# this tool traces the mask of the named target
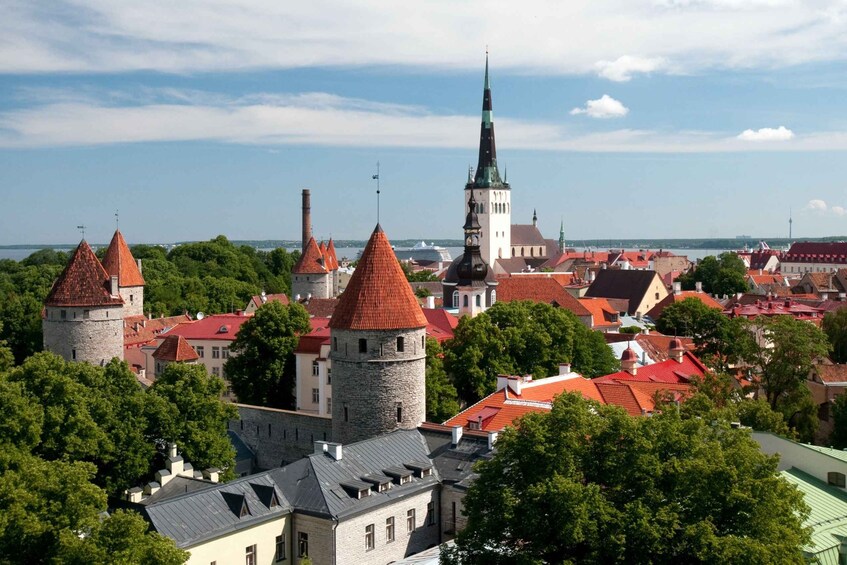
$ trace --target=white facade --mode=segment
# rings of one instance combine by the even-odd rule
[[[252,551],[253,565],[268,565],[278,563],[291,563],[290,558],[292,554],[290,530],[291,514],[282,514],[267,522],[241,530],[236,530],[218,538],[207,541],[192,547],[184,548],[191,553],[187,565],[234,564],[251,563],[248,558]],[[283,555],[277,554],[278,549]]]
[[[507,258],[511,256],[511,190],[504,187],[497,188],[472,188],[477,205],[478,220],[481,227],[480,240],[480,253],[484,261],[492,266],[495,260],[501,258]],[[466,188],[465,195],[464,215],[469,214],[468,202],[470,198],[470,188]]]
[[[331,360],[329,359],[330,345],[328,343],[321,345],[320,354],[308,353],[295,353],[296,365],[296,411],[331,417],[332,411]]]
[[[784,275],[790,275],[810,273],[833,273],[847,266],[844,262],[835,263],[784,262],[780,263],[780,272]]]

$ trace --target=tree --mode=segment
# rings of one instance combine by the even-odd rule
[[[227,434],[228,422],[239,417],[235,406],[220,399],[227,386],[221,378],[207,373],[203,365],[169,364],[148,391],[152,396],[161,398],[169,404],[168,411],[160,423],[163,438],[176,442],[186,459],[199,469],[216,467],[226,471],[224,478],[232,478],[235,459],[235,452]]]
[[[717,257],[713,256],[704,257],[695,267],[677,279],[686,290],[693,290],[697,282],[701,282],[704,291],[715,295],[733,294],[746,291],[747,287],[745,277],[747,270],[743,261],[734,252],[724,252]]]
[[[500,302],[485,312],[473,318],[463,317],[454,331],[454,337],[445,344],[444,364],[463,401],[471,403],[494,391],[497,374],[531,374],[537,379],[557,374],[559,363],[571,363],[576,370],[589,378],[618,371],[618,362],[600,333],[592,331],[570,312],[547,304],[528,301]]]
[[[802,548],[810,539],[810,531],[802,525],[808,511],[800,492],[777,474],[777,457],[764,455],[745,429],[731,429],[727,422],[709,423],[700,418],[685,419],[674,409],[646,418],[632,418],[621,408],[587,401],[578,394],[565,394],[555,399],[551,413],[530,413],[500,435],[493,458],[476,464],[479,475],[464,498],[468,526],[457,536],[455,549],[441,554],[447,563],[704,563],[805,563]]]
[[[10,369],[14,364],[14,356],[11,349],[8,346],[5,340],[0,339],[0,374]],[[2,322],[0,322],[0,335],[2,335],[2,329],[3,327]]]
[[[826,334],[832,347],[832,360],[838,363],[843,363],[847,362],[847,309],[842,308],[834,312],[827,313],[824,318],[822,324],[822,329]]]
[[[428,421],[443,422],[458,413],[460,408],[456,389],[450,381],[443,367],[443,351],[437,340],[430,338],[426,338],[426,417]]]
[[[295,379],[295,365],[293,353],[299,341],[299,336],[311,331],[309,315],[299,303],[284,305],[274,300],[261,306],[252,318],[243,324],[231,346],[231,355],[225,366],[226,374],[240,402],[257,405],[284,408],[293,408],[293,390]]]
[[[773,409],[778,409],[780,400],[787,398],[804,384],[815,360],[828,354],[830,347],[825,334],[810,322],[798,320],[790,315],[770,317],[760,316],[751,322],[751,329],[756,336],[756,347],[751,348],[745,355],[747,362],[758,369],[762,385],[769,403]]]
[[[407,261],[399,261],[401,267],[407,280],[410,282],[435,282],[439,281],[438,277],[431,271],[426,269],[417,271],[413,271],[411,264]]]
[[[847,395],[841,394],[836,398],[832,408],[833,430],[829,438],[829,443],[834,447],[840,449],[847,448]]]

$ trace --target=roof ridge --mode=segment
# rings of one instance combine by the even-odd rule
[[[87,242],[83,239],[74,252],[65,268],[54,283],[45,301],[46,306],[115,306],[124,304],[122,298],[111,294],[110,283],[110,276],[98,259]]]

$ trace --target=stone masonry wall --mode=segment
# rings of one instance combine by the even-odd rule
[[[308,556],[314,565],[332,565],[346,562],[336,560],[336,550],[333,527],[333,523],[328,518],[320,518],[296,512],[292,514],[292,523],[291,538],[293,563],[298,564],[302,562],[299,552],[299,536],[301,532],[308,536]]]
[[[144,314],[144,286],[135,286],[133,287],[119,287],[119,293],[124,302],[123,313],[124,317],[135,316]]]
[[[328,417],[277,409],[240,404],[236,404],[240,419],[229,422],[229,429],[237,432],[241,437],[253,450],[257,458],[256,464],[259,469],[272,469],[297,460],[314,452],[314,441],[332,441],[332,421]]]
[[[292,299],[299,295],[304,301],[309,293],[314,298],[331,298],[332,286],[331,276],[328,272],[327,274],[298,274],[292,275]]]
[[[398,428],[413,429],[425,420],[425,329],[375,331],[331,330],[331,356],[333,371],[333,434],[335,442],[350,443],[378,436]],[[360,339],[366,340],[366,351],[360,353]],[[398,337],[403,339],[403,351],[398,351]],[[398,407],[401,416],[398,422]]]
[[[59,355],[69,361],[85,361],[95,365],[103,365],[115,357],[123,360],[123,322],[121,305],[99,308],[69,308],[49,307],[45,308],[45,317],[42,322],[44,349]]]

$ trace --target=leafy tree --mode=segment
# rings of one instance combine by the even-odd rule
[[[430,338],[426,338],[426,417],[428,421],[443,422],[458,413],[460,408],[456,389],[451,382],[443,366],[443,351],[437,340]]]
[[[299,336],[311,331],[309,315],[300,304],[283,305],[275,300],[261,306],[252,318],[243,324],[230,348],[232,354],[225,366],[226,374],[239,401],[250,404],[283,408],[293,408],[293,393],[295,370],[294,351],[299,341]]]
[[[832,407],[833,430],[829,438],[829,443],[834,447],[840,449],[847,448],[847,395],[842,394],[837,396]]]
[[[618,362],[600,333],[590,330],[569,311],[546,304],[527,301],[506,302],[501,302],[474,318],[463,317],[454,331],[454,338],[445,343],[444,367],[452,378],[461,398],[467,403],[471,403],[494,391],[497,374],[532,374],[536,379],[556,374],[560,363],[571,363],[575,370],[590,378],[618,371]]]
[[[425,298],[433,295],[432,294],[432,293],[428,288],[424,287],[419,287],[415,289],[415,295],[419,298]]]
[[[757,337],[757,344],[746,353],[745,357],[747,362],[758,369],[767,400],[773,409],[778,409],[780,400],[796,392],[799,388],[803,387],[815,359],[827,355],[830,347],[826,336],[819,328],[808,322],[796,319],[791,316],[780,316],[770,317],[760,316],[751,322],[751,329]]]
[[[413,282],[437,282],[439,279],[432,271],[426,270],[413,271],[411,264],[407,261],[398,261],[408,281]]]
[[[455,549],[441,554],[444,562],[527,563],[742,563],[746,564],[805,563],[802,548],[810,539],[810,531],[801,525],[808,512],[801,493],[777,474],[777,458],[762,454],[746,430],[732,429],[724,422],[709,423],[700,418],[685,419],[674,409],[646,418],[632,418],[619,407],[595,404],[574,393],[558,396],[550,413],[532,413],[520,419],[515,428],[507,428],[492,459],[476,464],[479,475],[464,499],[468,526],[457,536]]]
[[[7,345],[6,341],[0,338],[0,374],[10,369],[14,364],[14,356],[11,349]],[[0,335],[2,335],[2,322],[0,322]]]
[[[744,262],[734,252],[724,252],[717,257],[713,256],[704,257],[693,269],[676,279],[682,283],[683,289],[694,290],[697,281],[702,283],[702,287],[705,292],[717,295],[730,294],[747,291],[745,276],[747,271]]]
[[[822,324],[822,329],[826,334],[832,347],[832,360],[838,363],[843,363],[847,362],[847,309],[840,309],[834,312],[827,313],[824,318]]]
[[[151,396],[159,397],[168,403],[168,413],[162,416],[161,427],[162,437],[177,443],[185,458],[197,468],[217,467],[226,470],[225,478],[231,478],[234,465],[235,453],[227,434],[228,422],[237,418],[237,411],[234,405],[222,401],[221,397],[227,387],[221,378],[207,373],[203,365],[169,364],[148,391]]]

